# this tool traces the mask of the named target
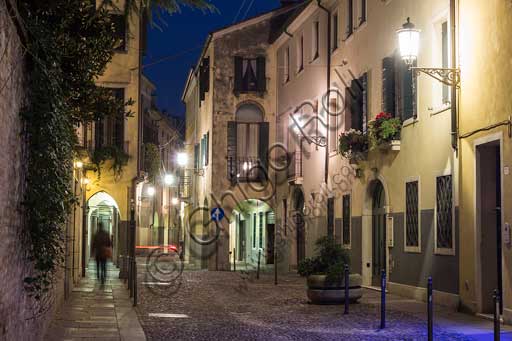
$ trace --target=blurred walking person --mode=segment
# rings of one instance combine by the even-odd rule
[[[93,249],[95,256],[97,268],[97,277],[100,281],[102,285],[105,284],[106,278],[106,265],[108,258],[110,258],[112,254],[111,248],[112,244],[109,236],[107,232],[105,231],[102,223],[99,223],[98,227],[98,231],[94,237],[93,242]]]

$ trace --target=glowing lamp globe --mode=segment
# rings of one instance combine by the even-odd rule
[[[410,22],[410,18],[407,18],[407,22],[403,24],[402,28],[397,31],[398,38],[399,44],[399,48],[401,57],[407,65],[412,65],[417,60],[419,48],[420,30],[416,29],[414,24]]]

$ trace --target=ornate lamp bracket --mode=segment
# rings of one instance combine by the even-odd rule
[[[418,76],[420,73],[424,73],[437,80],[449,86],[455,86],[456,88],[460,88],[460,69],[456,68],[434,68],[414,67],[409,68],[414,71]]]

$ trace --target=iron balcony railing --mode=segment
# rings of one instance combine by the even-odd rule
[[[258,157],[238,157],[236,158],[228,158],[228,167],[231,172],[231,177],[238,182],[256,182],[260,181],[265,178],[265,171]]]

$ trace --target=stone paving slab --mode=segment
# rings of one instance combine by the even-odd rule
[[[102,340],[106,341],[115,340],[145,341],[146,338],[130,299],[124,283],[118,279],[118,272],[109,263],[108,279],[104,286],[99,284],[95,273],[95,263],[90,262],[86,278],[82,279],[80,285],[72,290],[71,296],[60,308],[45,337],[47,341],[70,340]]]

